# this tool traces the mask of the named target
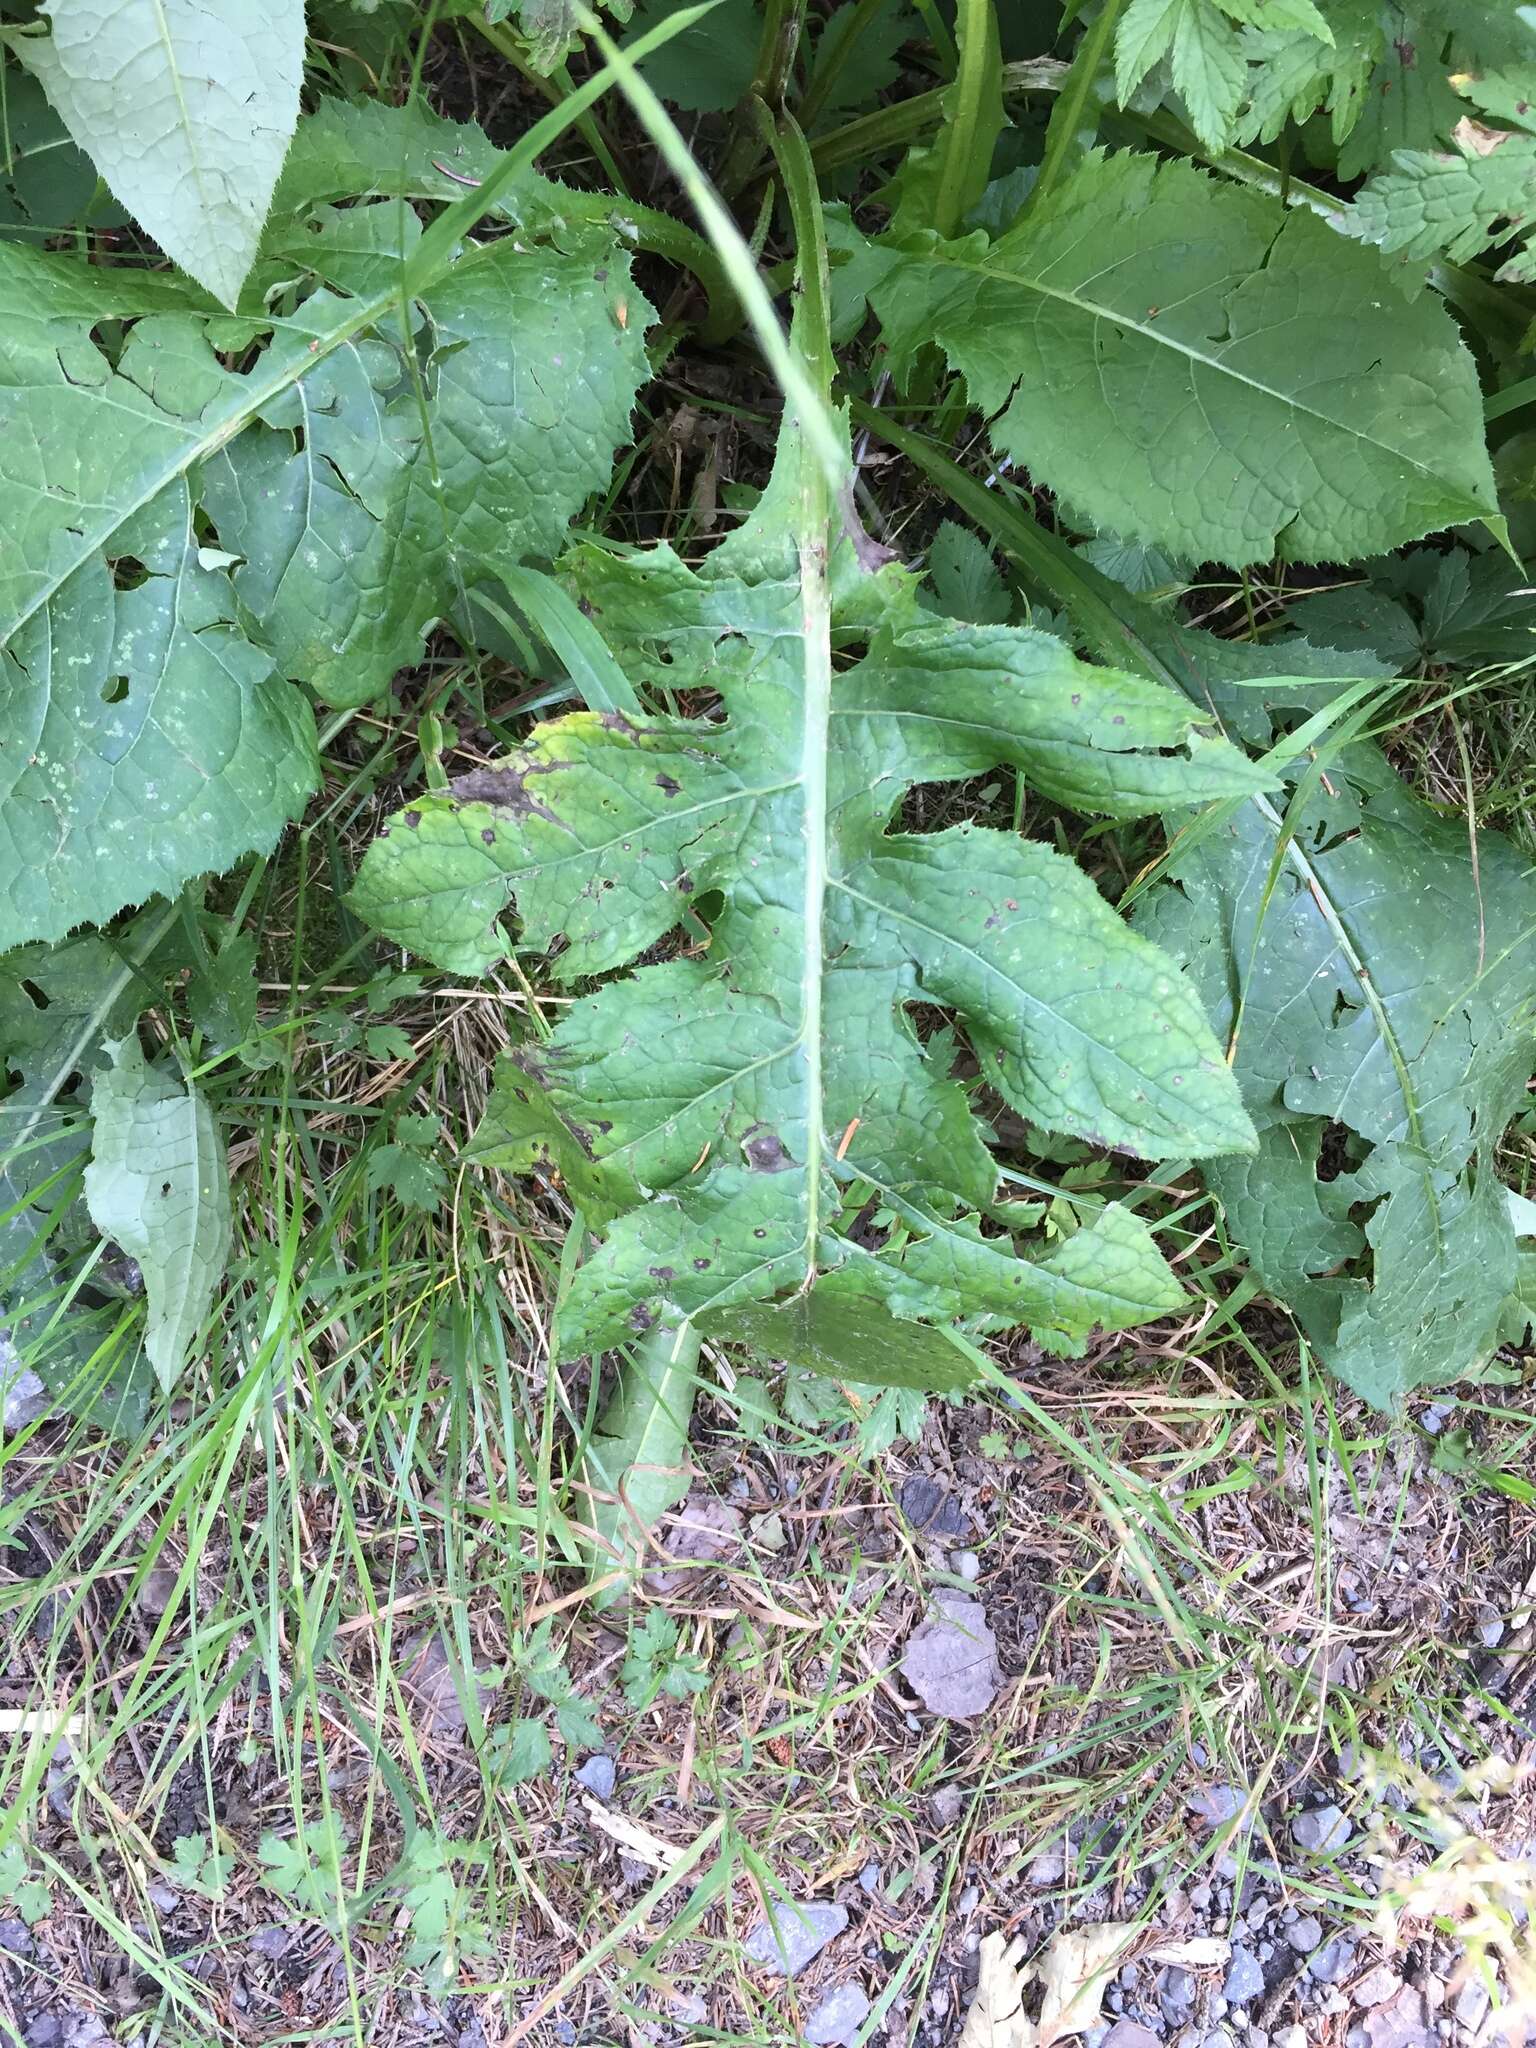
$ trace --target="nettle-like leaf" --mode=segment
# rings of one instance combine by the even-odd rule
[[[1498,518],[1474,364],[1446,311],[1427,294],[1404,300],[1377,253],[1339,235],[1312,215],[1147,154],[1092,155],[1051,198],[1001,237],[876,250],[869,297],[898,362],[935,340],[964,377],[975,405],[992,416],[993,444],[1104,529],[1191,556],[1234,562],[1358,558],[1456,521]]]
[[[233,306],[253,260],[269,201],[298,117],[305,44],[303,0],[100,0],[43,0],[51,34],[13,33],[10,44],[41,84],[75,142],[94,161],[107,185],[176,263],[227,305]]]
[[[207,1101],[197,1089],[147,1065],[136,1037],[130,1036],[107,1048],[111,1063],[97,1072],[91,1097],[95,1126],[92,1160],[85,1174],[86,1197],[95,1226],[139,1263],[147,1300],[146,1352],[163,1388],[174,1385],[207,1317],[228,1257],[232,1225],[227,1160]]]
[[[170,279],[99,269],[0,242],[0,518],[7,532],[0,582],[0,946],[66,931],[272,844],[317,777],[313,715],[298,680],[340,705],[376,697],[478,575],[559,546],[569,517],[608,474],[646,367],[643,337],[649,314],[610,231],[574,230],[560,248],[511,239],[472,245],[407,289],[401,266],[420,230],[410,209],[385,201],[294,216],[275,228],[288,310],[251,317],[258,345],[244,369],[225,366],[226,330]],[[109,353],[99,323],[129,323]]]
[[[1516,1285],[1516,1244],[1495,1150],[1526,1095],[1536,1008],[1536,871],[1505,839],[1483,832],[1474,869],[1462,820],[1440,818],[1403,786],[1375,748],[1356,747],[1337,760],[1291,821],[1306,867],[1275,863],[1275,835],[1249,806],[1173,868],[1178,886],[1160,891],[1145,927],[1185,961],[1201,989],[1219,1034],[1235,1034],[1235,1069],[1261,1138],[1253,1159],[1214,1161],[1206,1172],[1266,1288],[1291,1305],[1328,1366],[1382,1408],[1412,1387],[1452,1380],[1482,1365],[1497,1342],[1506,1301]]]
[[[1392,169],[1364,185],[1346,219],[1352,230],[1387,253],[1425,262],[1441,257],[1462,263],[1516,234],[1524,235],[1536,210],[1536,136],[1494,131],[1470,123],[1473,132],[1465,148],[1454,153],[1400,151],[1394,154]],[[1504,281],[1529,282],[1536,274],[1536,254],[1522,246],[1498,271]]]
[[[1326,53],[1333,47],[1332,29],[1310,0],[1131,0],[1117,23],[1115,49],[1116,89],[1123,106],[1157,64],[1166,60],[1171,84],[1183,102],[1198,138],[1210,149],[1224,148],[1231,140],[1235,121],[1248,89],[1248,65],[1239,25],[1262,21],[1267,29]]]
[[[1190,992],[1162,955],[1135,938],[1073,863],[1040,843],[964,826],[921,834],[888,829],[908,790],[1010,763],[1056,800],[1129,816],[1157,807],[1160,792],[1252,789],[1256,773],[1236,750],[1198,737],[1197,715],[1173,693],[1082,663],[1043,633],[926,622],[900,589],[858,633],[864,657],[834,677],[825,627],[780,520],[777,482],[757,519],[692,571],[667,547],[627,557],[584,546],[567,563],[585,606],[632,679],[687,696],[692,715],[578,714],[538,728],[520,755],[401,812],[367,854],[351,903],[374,927],[457,972],[487,968],[507,949],[491,920],[515,896],[526,947],[553,950],[553,972],[567,982],[618,970],[667,938],[695,901],[709,905],[709,950],[653,961],[571,1006],[548,1047],[523,1053],[509,1081],[526,1158],[576,1164],[580,1198],[612,1219],[561,1310],[565,1345],[588,1349],[652,1327],[668,1308],[694,1316],[795,1291],[829,1268],[837,1289],[917,1319],[977,1315],[1030,1324],[1058,1346],[1168,1310],[1179,1292],[1139,1218],[1113,1205],[1036,1261],[1019,1256],[1002,1211],[989,1227],[996,1173],[943,1034],[926,1052],[910,1013],[921,1002],[959,1011],[986,1082],[1031,1121],[1156,1159],[1244,1149],[1252,1140],[1231,1079]],[[870,1200],[887,1216],[887,1241],[877,1252],[854,1227]]]
[[[572,0],[467,0],[457,0],[456,12],[482,11],[491,24],[508,21],[514,24],[527,42],[530,62],[535,70],[546,75],[558,69],[569,55],[579,47],[582,9]],[[627,21],[633,9],[633,0],[594,0],[593,14],[604,6],[616,22]]]

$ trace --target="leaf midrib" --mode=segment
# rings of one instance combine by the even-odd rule
[[[1297,412],[1346,435],[1393,462],[1404,462],[1439,489],[1448,488],[1448,480],[1427,464],[1400,448],[1391,446],[1291,394],[1287,394],[1158,329],[1096,301],[1047,285],[1040,280],[979,262],[963,260],[946,253],[933,259],[954,271],[971,274],[1047,298],[1147,340],[1244,387],[1290,411]],[[1229,450],[1236,459],[1243,460],[1240,449]],[[1463,502],[1474,505],[1479,501],[1464,496]],[[1239,289],[1241,279],[1229,289]]]

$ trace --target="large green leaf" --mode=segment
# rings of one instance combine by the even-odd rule
[[[1522,1283],[1494,1154],[1530,1074],[1532,993],[1536,988],[1536,892],[1529,867],[1497,835],[1483,835],[1474,864],[1462,820],[1445,820],[1409,793],[1373,748],[1356,745],[1288,814],[1262,792],[1175,840],[1174,885],[1157,890],[1139,914],[1145,928],[1186,961],[1233,1053],[1234,1067],[1260,1131],[1257,1155],[1206,1169],[1232,1206],[1233,1233],[1266,1287],[1292,1305],[1326,1365],[1383,1406],[1411,1385],[1449,1378],[1483,1361]],[[1318,650],[1298,635],[1257,644],[1226,642],[1132,596],[1000,493],[987,490],[918,436],[894,429],[892,438],[955,496],[1071,615],[1088,645],[1178,689],[1261,745],[1300,712],[1325,710],[1345,678],[1391,675],[1374,653]],[[1471,594],[1464,572],[1426,578],[1421,558],[1393,565],[1430,617],[1460,619]]]
[[[1207,1173],[1264,1283],[1295,1310],[1326,1364],[1380,1407],[1415,1386],[1452,1380],[1486,1361],[1516,1279],[1515,1239],[1495,1157],[1505,1129],[1525,1100],[1536,1016],[1536,873],[1506,840],[1483,832],[1474,869],[1462,820],[1441,819],[1407,791],[1374,748],[1349,750],[1288,821],[1306,867],[1275,867],[1275,833],[1251,807],[1175,865],[1176,885],[1160,891],[1145,926],[1189,964],[1220,1034],[1235,1033],[1235,1068],[1262,1140],[1252,1160],[1213,1162]]]
[[[0,245],[0,287],[8,312],[0,347],[0,674],[0,946],[65,932],[271,843],[314,786],[313,713],[291,678],[344,705],[376,697],[485,570],[554,550],[581,500],[607,477],[642,376],[647,308],[609,229],[573,229],[556,249],[528,237],[475,245],[403,299],[400,261],[420,231],[413,212],[382,202],[285,218],[276,229],[293,310],[254,322],[267,344],[244,372],[229,371],[215,350],[224,330],[173,281]],[[96,330],[114,317],[131,323],[110,356]]]
[[[204,1326],[228,1256],[231,1234],[231,1209],[226,1156],[206,1100],[197,1089],[147,1065],[136,1037],[130,1036],[108,1048],[112,1062],[97,1073],[91,1098],[95,1124],[92,1160],[85,1174],[87,1203],[95,1226],[139,1263],[147,1300],[146,1352],[163,1388],[173,1386]]]
[[[990,246],[984,237],[882,252],[884,273],[868,293],[898,360],[936,340],[965,378],[975,405],[993,416],[993,443],[1103,528],[1191,556],[1245,564],[1281,555],[1294,560],[1359,558],[1456,521],[1498,517],[1475,368],[1446,311],[1428,295],[1406,298],[1376,253],[1262,194],[1218,182],[1190,166],[1129,153],[1092,157],[1046,202]]]
[[[540,728],[515,759],[399,813],[368,853],[351,903],[380,930],[460,973],[486,967],[506,948],[490,921],[515,893],[526,946],[557,949],[553,971],[566,980],[613,971],[667,938],[693,901],[719,892],[709,952],[657,961],[577,1002],[518,1080],[518,1148],[545,1117],[555,1164],[577,1147],[596,1169],[605,1206],[622,1208],[561,1311],[564,1342],[583,1349],[653,1325],[668,1307],[693,1315],[794,1290],[825,1268],[858,1267],[858,1288],[910,1317],[979,1313],[1029,1323],[1058,1345],[1168,1309],[1178,1292],[1139,1219],[1112,1208],[1037,1261],[1018,1257],[1003,1209],[987,1231],[996,1171],[941,1040],[926,1053],[908,1012],[925,1001],[961,1011],[988,1083],[1028,1118],[1152,1158],[1246,1148],[1252,1139],[1230,1076],[1189,992],[1161,955],[1132,936],[1081,872],[1053,849],[1015,836],[963,827],[921,834],[886,829],[914,783],[957,781],[1001,760],[1088,808],[1137,815],[1190,776],[1211,794],[1252,789],[1254,772],[1236,751],[1189,738],[1197,719],[1174,695],[1083,664],[1047,635],[927,621],[898,578],[878,619],[880,587],[840,549],[834,579],[867,654],[834,681],[814,549],[798,554],[779,522],[790,493],[783,467],[759,517],[692,571],[667,547],[628,557],[585,546],[568,565],[585,606],[629,674],[690,694],[695,716],[580,714]],[[860,1204],[877,1195],[889,1218],[878,1254],[849,1232]]]
[[[305,41],[302,0],[43,0],[51,35],[13,34],[12,47],[37,77],[77,145],[90,156],[113,191],[178,265],[232,307],[256,253],[261,227],[298,116]]]

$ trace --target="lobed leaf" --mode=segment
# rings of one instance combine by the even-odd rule
[[[611,230],[584,226],[555,248],[508,239],[463,249],[446,274],[404,294],[400,261],[418,227],[410,210],[383,201],[279,221],[274,234],[306,291],[285,315],[263,314],[243,330],[266,343],[244,371],[230,371],[216,350],[226,333],[198,296],[164,276],[101,270],[0,242],[0,283],[9,313],[0,345],[0,509],[9,539],[0,566],[0,946],[66,931],[271,845],[315,785],[314,716],[296,681],[345,706],[377,697],[482,574],[558,547],[572,512],[608,476],[645,364],[646,307]],[[99,322],[128,322],[120,349],[102,346]]]
[[[958,1009],[989,1084],[1033,1121],[1157,1158],[1242,1148],[1252,1141],[1231,1079],[1189,992],[1162,956],[1132,935],[1073,863],[1044,846],[997,832],[888,830],[907,791],[1010,761],[1044,788],[1108,813],[1142,815],[1191,774],[1212,794],[1253,789],[1255,773],[1233,748],[1197,737],[1198,716],[1170,692],[1084,664],[1043,633],[925,621],[903,586],[861,576],[841,549],[833,575],[864,658],[818,685],[817,633],[795,556],[779,528],[778,480],[758,517],[693,571],[667,547],[627,557],[584,546],[568,562],[584,605],[629,674],[701,706],[693,715],[578,714],[538,728],[513,761],[411,805],[369,850],[350,901],[373,926],[458,972],[486,968],[507,948],[490,920],[515,897],[525,946],[551,950],[562,980],[613,972],[665,939],[695,900],[719,895],[708,956],[660,959],[576,1002],[547,1047],[522,1053],[476,1149],[562,1166],[612,1220],[561,1310],[565,1344],[587,1349],[653,1326],[668,1309],[695,1317],[794,1290],[823,1269],[846,1268],[859,1293],[912,1317],[987,1312],[1073,1346],[1097,1323],[1119,1328],[1169,1307],[1178,1292],[1140,1221],[1111,1208],[1041,1261],[1020,1258],[1006,1228],[987,1236],[973,1213],[990,1205],[995,1177],[982,1132],[939,1044],[926,1052],[908,1013],[923,1001]],[[844,1193],[863,1189],[900,1220],[877,1256],[849,1236]]]

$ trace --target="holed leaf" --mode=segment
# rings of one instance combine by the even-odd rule
[[[229,371],[215,351],[224,330],[172,279],[82,268],[70,260],[0,243],[0,289],[8,309],[0,356],[0,684],[0,945],[61,934],[272,843],[312,789],[317,771],[312,709],[285,678],[311,683],[334,703],[359,704],[379,694],[482,567],[556,549],[572,512],[607,476],[646,365],[643,338],[649,314],[611,232],[586,228],[557,250],[509,239],[467,247],[444,273],[402,298],[401,254],[417,225],[409,209],[383,202],[330,213],[291,233],[304,291],[287,315],[252,320],[270,339],[247,370]],[[110,318],[129,322],[122,346],[108,352],[95,330]]]
[[[1536,875],[1508,841],[1484,832],[1473,868],[1463,822],[1441,819],[1405,789],[1376,750],[1359,746],[1333,764],[1292,823],[1305,868],[1281,863],[1268,898],[1276,837],[1252,806],[1174,865],[1177,886],[1160,891],[1143,926],[1187,962],[1220,1033],[1236,1032],[1235,1068],[1261,1137],[1255,1158],[1213,1162],[1206,1172],[1263,1282],[1295,1311],[1326,1365],[1382,1408],[1414,1386],[1449,1381],[1483,1364],[1496,1343],[1506,1300],[1516,1285],[1515,1238],[1495,1159],[1500,1138],[1525,1098],[1536,1012]]]
[[[1080,663],[1048,635],[927,622],[898,585],[858,664],[833,678],[825,617],[779,518],[777,482],[760,516],[692,571],[667,547],[627,557],[586,546],[568,564],[585,606],[631,676],[687,695],[693,714],[578,714],[538,728],[518,757],[399,813],[365,858],[352,906],[379,929],[457,972],[485,969],[506,949],[490,920],[515,895],[527,946],[558,949],[553,971],[569,980],[619,969],[671,934],[695,899],[719,896],[708,953],[658,960],[573,1005],[548,1046],[522,1055],[514,1087],[521,1149],[545,1120],[554,1164],[580,1150],[614,1219],[565,1302],[563,1340],[579,1349],[652,1327],[667,1306],[693,1316],[795,1290],[829,1267],[906,1317],[984,1312],[1073,1346],[1097,1323],[1119,1328],[1175,1305],[1178,1290],[1139,1219],[1112,1207],[1037,1262],[1017,1256],[1004,1212],[987,1228],[995,1169],[941,1040],[925,1051],[910,1007],[935,1002],[961,1012],[986,1079],[1015,1109],[1038,1123],[1156,1158],[1246,1149],[1251,1128],[1192,993],[1161,954],[1135,937],[1072,862],[1038,842],[964,826],[925,833],[887,829],[908,790],[1009,761],[1044,787],[1094,809],[1136,815],[1191,776],[1210,794],[1252,789],[1253,769],[1226,745],[1192,738],[1199,716],[1170,692]],[[850,1232],[856,1209],[877,1195],[890,1221],[878,1251]],[[871,616],[869,581],[845,608]]]
[[[1454,522],[1498,517],[1474,364],[1443,307],[1426,293],[1406,299],[1379,256],[1307,213],[1145,154],[1095,154],[1044,204],[990,245],[981,233],[950,243],[879,248],[870,300],[898,359],[937,340],[993,423],[994,444],[1103,528],[1190,555],[1227,561],[1357,559]]]

